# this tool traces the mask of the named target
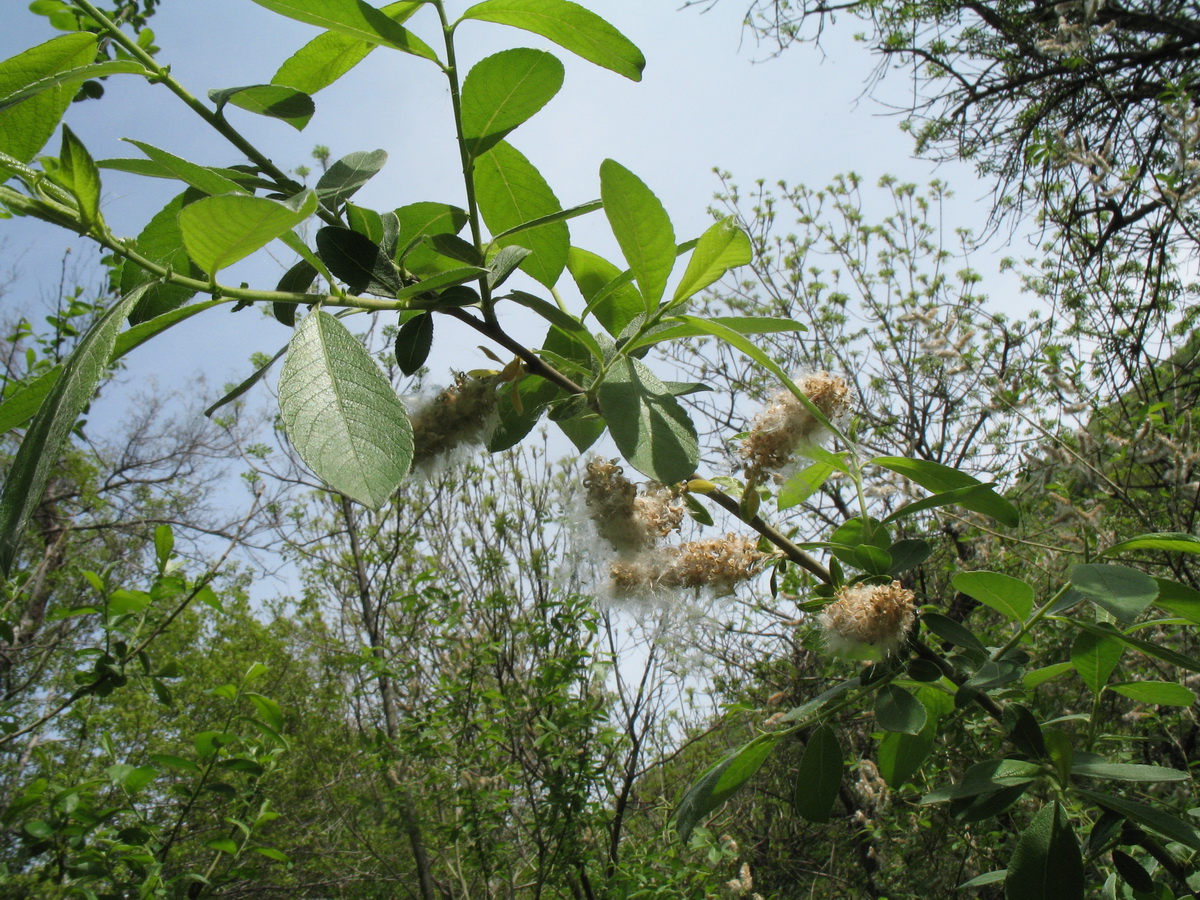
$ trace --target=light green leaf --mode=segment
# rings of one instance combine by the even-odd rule
[[[1158,593],[1158,587],[1153,578],[1142,572],[1127,567],[1101,564],[1080,564],[1071,569],[1071,583],[1073,588],[1083,594],[1089,600],[1116,617],[1122,624],[1132,623],[1144,609],[1154,601]]]
[[[64,123],[62,131],[62,146],[60,152],[58,178],[74,195],[78,202],[82,221],[85,227],[95,224],[99,221],[100,214],[99,209],[101,186],[99,171],[94,161],[84,145]]]
[[[572,246],[568,253],[567,267],[580,293],[597,320],[613,338],[619,337],[627,325],[645,311],[645,305],[636,287],[630,282],[608,291],[600,302],[593,304],[593,300],[610,284],[623,274],[618,267],[594,253]]]
[[[1155,578],[1159,591],[1155,605],[1177,616],[1184,618],[1193,623],[1200,624],[1200,592],[1195,589],[1167,579]]]
[[[672,306],[683,302],[721,278],[729,269],[748,264],[753,256],[749,237],[737,224],[735,216],[728,216],[710,226],[700,238],[671,301]]]
[[[437,56],[430,47],[382,11],[360,0],[253,0],[259,5],[292,19],[319,26],[373,44],[389,47],[437,62]]]
[[[1141,703],[1189,708],[1196,702],[1196,695],[1186,687],[1174,682],[1139,681],[1109,684],[1108,689]]]
[[[535,219],[560,212],[562,207],[550,187],[529,160],[507,142],[501,141],[475,160],[474,175],[478,204],[485,223],[492,234],[497,235]],[[548,288],[552,288],[565,268],[570,242],[569,232],[565,222],[560,220],[524,231],[517,235],[493,240],[496,246],[520,245],[532,251],[520,266],[523,271]]]
[[[836,467],[825,462],[816,462],[789,478],[779,490],[776,500],[778,509],[782,511],[799,505],[820,488],[830,476],[837,471]]]
[[[633,467],[647,476],[665,484],[671,484],[693,476],[699,460],[699,450],[695,428],[686,412],[664,384],[639,360],[623,356],[611,365],[597,392],[601,413],[619,450]]]
[[[779,736],[774,734],[763,734],[732,752],[705,772],[689,789],[682,799],[674,815],[675,828],[682,842],[686,843],[694,827],[706,816],[735,794],[758,770],[775,747]]]
[[[741,337],[746,335],[808,331],[808,327],[803,323],[788,318],[770,317],[717,316],[710,319],[692,321],[689,317],[668,317],[663,322],[663,327],[648,333],[629,345],[629,352],[666,341],[683,338],[716,336],[723,337],[731,332]],[[754,346],[745,340],[744,344]],[[724,329],[720,333],[715,329]]]
[[[1200,660],[1186,655],[1159,644],[1143,640],[1132,635],[1121,632],[1109,623],[1097,623],[1068,619],[1076,628],[1104,636],[1111,636],[1147,655],[1164,661],[1189,671],[1200,673]]]
[[[1071,829],[1067,814],[1056,800],[1041,809],[1030,824],[1021,834],[1009,863],[1005,885],[1005,900],[1084,900],[1085,882],[1083,862],[1078,843]]]
[[[302,459],[330,487],[374,509],[383,506],[408,474],[413,452],[412,430],[404,409],[388,381],[361,343],[334,317],[319,310],[305,317],[292,339],[279,384],[280,411],[286,433]]]
[[[457,266],[454,260],[443,257],[424,241],[424,237],[442,234],[457,234],[469,220],[465,210],[444,203],[428,202],[419,202],[395,209],[400,228],[401,246],[408,245],[402,261],[405,268],[412,273],[422,277]]]
[[[601,197],[610,226],[641,292],[647,312],[654,310],[663,295],[668,278],[674,266],[676,251],[674,231],[667,213],[658,199],[638,177],[615,161],[607,159],[600,166]]]
[[[1071,660],[1072,664],[1084,682],[1095,695],[1100,693],[1120,658],[1124,649],[1122,642],[1111,636],[1082,631],[1076,637],[1071,650]]]
[[[794,803],[797,813],[809,822],[820,823],[828,821],[833,805],[837,798],[844,770],[843,752],[834,729],[823,723],[813,730],[805,746],[798,771],[794,796]]]
[[[936,494],[905,504],[889,515],[884,521],[893,522],[925,510],[953,505],[969,508],[975,503],[992,503],[996,496],[994,486],[990,484],[979,483]]]
[[[538,34],[587,60],[635,81],[639,81],[646,61],[638,48],[605,20],[576,3],[565,0],[487,0],[471,7],[463,14],[462,19],[474,19],[504,24]]]
[[[975,877],[956,886],[954,890],[983,886],[995,883],[1004,880],[1007,875],[1007,869],[1001,869],[988,872]]]
[[[50,139],[76,92],[75,84],[67,82],[38,91],[36,95],[0,111],[0,150],[23,163],[31,161]],[[0,63],[0,97],[7,97],[61,73],[65,73],[93,63],[96,53],[96,35],[81,32],[59,36]]]
[[[184,243],[192,259],[213,279],[218,271],[246,257],[308,218],[316,210],[317,200],[315,192],[308,191],[294,199],[291,205],[264,198],[240,194],[226,194],[204,198],[183,208],[178,217]]]
[[[927,793],[921,800],[921,804],[931,804],[973,797],[997,791],[1003,788],[1028,784],[1047,774],[1038,764],[1014,759],[995,759],[977,763],[969,767],[959,782]]]
[[[245,695],[255,707],[257,714],[262,721],[274,730],[279,731],[283,729],[283,711],[277,702],[261,694],[247,691]]]
[[[268,84],[232,88],[210,91],[209,95],[219,110],[227,103],[257,114],[282,120],[298,130],[302,130],[307,125],[315,111],[315,105],[309,95],[291,86]]]
[[[1072,662],[1062,662],[1035,669],[1023,675],[1022,682],[1026,688],[1032,690],[1044,683],[1054,679],[1074,669]]]
[[[337,31],[327,31],[313,39],[284,62],[271,79],[273,84],[290,86],[311,95],[335,82],[354,67],[378,45]],[[398,2],[384,7],[380,10],[397,23],[403,23],[424,4],[427,0],[410,0],[410,2]]]
[[[983,571],[957,573],[952,580],[953,586],[959,591],[981,602],[1009,618],[1023,622],[1031,613],[1034,599],[1034,592],[1032,587],[1022,580],[999,573]]]
[[[1159,533],[1145,534],[1120,542],[1105,550],[1101,555],[1109,555],[1134,550],[1148,550],[1166,552],[1175,552],[1193,554],[1200,554],[1200,538],[1187,533]]]
[[[510,132],[538,112],[561,88],[564,77],[563,64],[550,53],[526,48],[513,48],[485,58],[471,68],[462,86],[461,113],[463,138],[467,150],[473,157],[484,153]]]
[[[873,464],[882,466],[900,474],[935,494],[943,493],[967,487],[982,485],[977,479],[956,469],[926,460],[891,457],[879,457],[869,461]],[[991,492],[978,496],[972,496],[958,501],[963,507],[989,516],[1012,528],[1019,524],[1019,513],[1011,503],[997,494]]]
[[[65,362],[23,439],[9,469],[0,498],[0,572],[8,576],[31,513],[41,502],[50,474],[57,466],[80,413],[91,400],[108,367],[118,334],[129,311],[140,298],[140,291],[135,291],[119,300],[102,315],[81,339]]]
[[[150,75],[149,71],[139,63],[131,60],[111,60],[82,66],[54,73],[29,84],[4,96],[0,96],[0,112],[61,85],[74,86],[88,80],[118,74],[129,74]]]
[[[206,167],[193,163],[146,143],[130,139],[125,140],[136,146],[152,160],[162,166],[180,180],[209,195],[217,195],[229,193],[248,193],[234,181]]]

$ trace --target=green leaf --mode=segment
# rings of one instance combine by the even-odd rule
[[[980,502],[989,503],[996,495],[992,484],[975,484],[933,495],[905,504],[887,517],[885,521],[891,522],[930,509],[953,505],[957,505],[970,508],[968,504]]]
[[[672,298],[671,307],[682,303],[724,276],[729,269],[748,264],[753,256],[749,237],[737,224],[736,217],[730,216],[720,220],[708,228],[700,238],[693,252],[683,276]]]
[[[355,151],[337,160],[322,174],[315,187],[316,194],[322,205],[334,212],[382,169],[388,158],[386,151],[380,149],[373,151]]]
[[[203,274],[192,262],[183,243],[182,231],[179,226],[179,214],[186,205],[200,198],[202,194],[193,188],[175,197],[149,221],[137,238],[135,246],[137,252],[151,261],[187,277],[202,278]],[[145,322],[181,306],[197,293],[189,288],[169,283],[128,260],[122,264],[120,280],[122,293],[126,293],[145,285],[144,295],[129,317],[132,324]]]
[[[136,291],[118,300],[98,319],[81,339],[63,365],[61,373],[52,385],[25,435],[8,471],[0,499],[0,572],[8,576],[31,514],[41,502],[51,473],[56,469],[79,415],[91,400],[107,369],[124,319],[140,298],[142,292]]]
[[[465,266],[444,271],[427,277],[423,281],[407,285],[395,294],[398,301],[450,287],[455,287],[473,281],[477,281],[481,275],[485,277],[488,273],[486,269],[475,266]],[[470,293],[456,298],[457,303],[445,305],[467,305],[478,300],[478,294]],[[433,302],[435,308],[440,297]]]
[[[487,152],[475,159],[474,176],[478,205],[485,223],[492,234],[497,235],[535,219],[560,212],[562,207],[548,184],[529,160],[507,142],[499,141]],[[529,249],[532,254],[520,264],[522,270],[547,288],[552,288],[565,268],[570,242],[569,231],[565,221],[557,220],[510,237],[493,239],[494,246],[518,245]]]
[[[593,304],[593,300],[608,286],[621,276],[622,272],[618,267],[594,253],[572,246],[568,252],[567,267],[590,311],[613,338],[619,337],[628,325],[646,310],[640,294],[632,282],[626,282],[614,289],[607,291],[600,302]]]
[[[283,713],[277,702],[261,694],[247,691],[245,695],[255,707],[257,714],[262,721],[274,730],[279,731],[283,729]]]
[[[836,467],[826,462],[816,462],[790,477],[779,490],[776,500],[778,509],[781,511],[798,506],[819,489],[831,475],[837,471]]]
[[[565,0],[487,0],[471,7],[463,14],[462,19],[475,19],[507,25],[536,33],[589,61],[635,81],[639,81],[646,61],[638,48],[605,20],[576,3]]]
[[[311,95],[333,83],[347,73],[371,52],[378,44],[336,31],[327,31],[313,39],[284,62],[272,78],[272,83],[290,86]],[[427,0],[412,0],[412,2],[398,2],[384,7],[380,10],[397,23],[403,23],[424,4]]]
[[[248,193],[237,182],[209,168],[188,161],[146,143],[130,139],[125,140],[136,146],[152,160],[160,165],[174,177],[209,195],[213,196],[230,193]]]
[[[308,218],[317,208],[316,194],[307,190],[290,205],[264,198],[240,194],[228,194],[207,197],[187,206],[180,212],[179,221],[184,243],[192,259],[213,279],[218,271],[246,257]]]
[[[156,560],[160,574],[164,572],[169,561],[174,547],[174,534],[169,524],[157,525],[154,532],[154,540]]]
[[[0,112],[61,85],[76,85],[87,80],[106,77],[117,74],[127,74],[150,75],[149,70],[139,63],[132,60],[111,60],[81,66],[63,71],[59,71],[31,83],[4,96],[0,96]],[[0,78],[4,74],[0,68]]]
[[[1012,759],[998,759],[979,762],[969,767],[958,783],[929,792],[921,800],[921,804],[932,804],[972,797],[997,791],[1004,788],[1028,784],[1048,774],[1035,763]]]
[[[1145,655],[1165,661],[1188,671],[1200,673],[1200,660],[1175,651],[1162,645],[1146,641],[1118,630],[1109,623],[1096,623],[1070,619],[1069,621],[1077,628],[1100,635],[1109,635],[1138,650]]]
[[[493,291],[504,283],[531,252],[525,248],[516,246],[508,246],[499,251],[488,266],[488,286]]]
[[[1154,892],[1155,886],[1152,877],[1133,857],[1119,849],[1113,849],[1112,854],[1112,863],[1121,877],[1133,890],[1144,893]],[[1175,897],[1172,891],[1171,896]]]
[[[335,276],[346,284],[353,294],[368,293],[386,297],[395,297],[405,287],[394,264],[380,248],[368,238],[352,230],[338,226],[326,226],[318,231],[316,238],[317,249],[321,259]]]
[[[422,277],[454,267],[454,262],[442,257],[424,242],[425,237],[438,234],[457,234],[469,219],[466,212],[456,207],[441,203],[421,202],[398,208],[395,212],[400,225],[400,236],[408,246],[402,260],[404,267],[414,274]]]
[[[489,437],[487,445],[488,452],[494,453],[509,449],[525,438],[540,419],[549,403],[563,395],[563,391],[556,385],[538,376],[526,376],[500,395],[497,407],[497,422]]]
[[[676,251],[674,231],[667,213],[658,199],[637,176],[611,159],[606,159],[600,166],[601,197],[610,226],[640,290],[647,312],[654,311],[664,292],[668,278],[674,266]]]
[[[0,150],[23,163],[30,162],[52,136],[76,92],[75,84],[68,82],[37,91],[35,96],[0,111]],[[96,55],[96,36],[88,33],[75,33],[56,37],[0,63],[0,97],[7,97],[61,73],[65,73],[93,63]]]
[[[204,410],[204,415],[211,418],[217,410],[237,399],[248,391],[263,378],[280,358],[284,356],[288,349],[287,344],[270,359],[260,366],[249,376],[211,405]]]
[[[286,863],[290,862],[290,857],[286,854],[276,849],[267,847],[255,847],[251,850],[275,861]]]
[[[1123,653],[1124,645],[1115,637],[1082,631],[1076,637],[1071,650],[1071,663],[1089,689],[1095,694],[1100,693]]]
[[[1073,793],[1082,798],[1122,816],[1171,840],[1184,844],[1194,850],[1200,850],[1200,834],[1194,828],[1172,815],[1142,803],[1111,795],[1074,787]]]
[[[925,627],[943,640],[978,654],[987,655],[987,650],[980,640],[971,632],[961,624],[941,614],[928,612],[921,615],[921,621]]]
[[[305,463],[330,487],[361,503],[377,509],[387,501],[408,473],[413,453],[412,430],[402,404],[373,359],[358,340],[333,316],[318,310],[306,316],[293,337],[279,382],[280,411],[287,436]]]
[[[601,210],[604,204],[599,200],[595,200],[545,215],[509,228],[494,236],[497,240],[553,222],[564,221]]]
[[[276,291],[288,293],[308,293],[317,277],[319,272],[308,260],[301,259],[285,272],[276,286]],[[297,304],[283,301],[272,301],[272,312],[277,321],[289,328],[294,327],[297,309]]]
[[[514,129],[537,113],[561,88],[564,78],[564,69],[561,62],[549,52],[516,47],[485,58],[472,67],[462,86],[461,111],[463,141],[469,154],[474,157],[484,153]]]
[[[1102,555],[1109,555],[1134,550],[1148,550],[1164,552],[1173,552],[1193,554],[1200,554],[1200,538],[1187,533],[1170,532],[1145,534],[1118,543],[1103,551]]]
[[[828,821],[833,805],[837,798],[844,770],[843,753],[835,731],[828,724],[821,724],[813,730],[805,746],[798,771],[794,795],[794,803],[797,813],[807,821],[818,824]]]
[[[935,727],[931,721],[919,734],[913,735],[897,732],[887,732],[879,742],[877,758],[880,773],[891,789],[896,790],[909,781],[928,757],[933,747],[935,739]]]
[[[425,364],[432,346],[434,330],[434,318],[432,313],[423,313],[405,322],[398,331],[395,344],[395,353],[398,364],[404,375],[411,376]]]
[[[597,393],[601,412],[619,450],[636,470],[664,484],[671,484],[693,476],[699,460],[699,450],[695,429],[687,413],[662,382],[639,360],[624,357],[612,363]]]
[[[773,734],[763,734],[741,747],[733,751],[709,769],[691,786],[682,799],[674,814],[675,828],[681,840],[685,845],[694,828],[703,818],[716,809],[732,796],[756,773],[775,747],[780,736]]]
[[[77,199],[83,225],[87,227],[98,222],[100,214],[99,209],[101,186],[99,171],[94,161],[86,148],[70,129],[64,123],[62,131],[62,144],[59,161],[58,177]]]
[[[1110,613],[1121,623],[1128,624],[1134,621],[1148,605],[1154,601],[1158,593],[1158,587],[1153,578],[1142,572],[1125,567],[1101,564],[1081,564],[1072,568],[1070,578],[1072,587],[1098,606]]]
[[[880,727],[887,731],[914,735],[920,733],[929,718],[924,705],[905,689],[895,684],[888,684],[877,693],[875,705],[875,716]]]
[[[199,774],[200,770],[199,766],[191,760],[184,758],[167,754],[149,754],[149,758],[160,765],[180,771],[188,772],[194,774]]]
[[[1108,689],[1141,703],[1189,708],[1196,702],[1196,696],[1189,688],[1174,682],[1134,681],[1117,683],[1108,686]]]
[[[1071,829],[1068,816],[1056,800],[1041,809],[1027,828],[1021,833],[1009,863],[1005,885],[1005,900],[1084,900],[1085,882],[1083,862],[1078,843]]]
[[[1155,578],[1158,589],[1158,595],[1155,601],[1155,605],[1177,616],[1184,618],[1193,623],[1200,624],[1200,592],[1195,589],[1167,579]]]
[[[1026,688],[1032,690],[1044,683],[1075,669],[1071,662],[1062,662],[1035,669],[1023,675],[1022,681]]]
[[[512,300],[534,311],[570,339],[588,352],[596,360],[602,359],[604,354],[596,339],[571,315],[558,307],[534,295],[519,291],[515,291],[508,295]]]
[[[1001,869],[988,872],[975,877],[956,886],[954,890],[984,886],[1004,880],[1007,875],[1007,869]]]
[[[303,130],[315,112],[315,104],[309,95],[293,87],[284,85],[267,84],[236,87],[209,91],[209,97],[216,105],[219,113],[227,103],[260,115],[282,120],[298,130]]]
[[[871,460],[872,464],[879,465],[904,476],[934,494],[940,494],[969,487],[982,486],[981,482],[969,475],[947,466],[926,460],[891,457],[879,457]],[[1011,503],[993,491],[985,491],[981,495],[968,494],[955,501],[963,507],[989,516],[1004,525],[1014,528],[1019,522],[1019,513]]]
[[[1009,702],[1004,706],[1003,724],[1013,745],[1022,752],[1035,759],[1043,759],[1048,755],[1040,725],[1027,707],[1019,703]]]
[[[238,854],[238,844],[233,840],[226,837],[216,838],[205,841],[205,846],[217,851],[233,855]]]
[[[1188,772],[1166,767],[1146,765],[1109,763],[1101,760],[1093,761],[1076,761],[1072,770],[1073,775],[1095,778],[1135,782],[1168,782],[1190,780],[1191,776]]]
[[[437,56],[430,47],[383,12],[360,0],[254,0],[257,4],[289,18],[315,25],[373,44],[389,47],[437,62]]]
[[[1032,587],[1022,580],[1000,573],[983,571],[957,573],[951,581],[955,589],[981,602],[1005,616],[1018,622],[1023,621],[1031,614],[1034,600],[1034,592]]]

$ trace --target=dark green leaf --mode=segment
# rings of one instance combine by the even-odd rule
[[[1035,759],[1043,759],[1048,755],[1040,726],[1030,710],[1022,704],[1011,702],[1004,707],[1003,723],[1010,740],[1018,750]]]
[[[1084,900],[1085,882],[1082,857],[1067,815],[1057,800],[1040,810],[1031,823],[1021,834],[1009,863],[1005,886],[1005,900]]]
[[[487,448],[491,454],[509,449],[525,438],[540,419],[549,403],[563,394],[562,390],[554,384],[538,376],[526,376],[507,390],[501,392],[497,408],[497,422],[488,439]]]
[[[922,563],[932,555],[933,547],[925,540],[903,539],[892,544],[887,550],[893,561],[888,574],[894,575],[900,575],[914,568]]]
[[[935,740],[933,723],[929,723],[919,734],[913,735],[896,732],[887,732],[879,742],[878,751],[878,762],[880,774],[892,790],[896,790],[909,781],[929,756]]]
[[[799,768],[794,795],[794,803],[797,813],[809,822],[820,823],[828,821],[833,805],[837,798],[844,770],[843,753],[835,731],[830,725],[822,724],[813,730],[806,744]]]
[[[466,211],[443,203],[422,202],[408,205],[395,210],[400,226],[401,243],[409,245],[402,261],[406,269],[421,277],[453,267],[453,263],[437,254],[434,250],[423,243],[423,238],[428,235],[439,234],[457,234],[468,221]]]
[[[50,474],[57,467],[71,432],[80,414],[91,400],[107,369],[124,319],[141,297],[140,289],[125,296],[111,306],[93,325],[81,339],[63,365],[61,373],[51,387],[25,435],[9,469],[0,498],[0,572],[8,575],[30,516],[42,500]]]
[[[318,231],[316,238],[317,249],[321,259],[335,276],[346,284],[350,291],[357,294],[366,293],[395,298],[405,286],[393,262],[368,238],[350,229],[337,226],[326,226]]]
[[[1100,635],[1109,635],[1138,650],[1144,654],[1170,663],[1191,672],[1200,672],[1200,660],[1175,651],[1163,645],[1145,641],[1132,635],[1121,632],[1109,623],[1097,623],[1075,620],[1070,620],[1075,627]]]
[[[532,220],[560,212],[562,207],[549,185],[529,160],[507,142],[500,141],[475,160],[474,175],[478,205],[485,223],[493,235],[498,235]],[[565,221],[557,220],[510,237],[494,239],[493,244],[501,247],[515,244],[528,248],[532,254],[520,265],[523,271],[548,288],[552,288],[565,268],[570,242],[569,232]]]
[[[501,249],[492,260],[489,266],[488,282],[489,288],[493,290],[503,284],[507,279],[520,265],[531,252],[523,247],[513,245]]]
[[[484,266],[484,260],[479,251],[473,244],[455,235],[442,234],[425,237],[425,242],[431,246],[439,254],[469,265],[480,267]],[[526,250],[524,255],[529,255]]]
[[[1145,893],[1154,890],[1154,882],[1151,876],[1135,859],[1119,849],[1113,849],[1112,854],[1112,862],[1118,873],[1133,890]]]
[[[880,727],[887,731],[915,735],[923,729],[928,719],[928,715],[924,705],[905,689],[894,684],[888,684],[876,694],[875,713],[876,719]]]
[[[510,132],[538,112],[561,88],[564,76],[563,64],[550,53],[526,48],[507,49],[485,58],[472,67],[462,86],[461,113],[463,139],[468,153],[474,157],[487,151]]]
[[[430,292],[463,285],[468,282],[476,281],[487,274],[487,270],[476,266],[466,266],[447,270],[427,277],[423,280],[406,286],[396,293],[396,298],[401,300],[417,297]],[[458,292],[445,291],[427,304],[433,308],[467,305],[478,300],[478,294],[465,294]],[[414,303],[414,308],[424,308],[419,304]]]
[[[589,61],[636,81],[640,80],[645,60],[638,48],[602,18],[570,0],[486,0],[469,8],[461,17],[499,23],[536,33]]]
[[[764,734],[735,750],[709,769],[691,786],[682,799],[674,814],[675,828],[681,840],[686,843],[693,829],[703,818],[716,809],[741,788],[758,770],[774,748],[778,740],[778,735]]]
[[[699,450],[695,429],[686,412],[657,377],[641,361],[624,357],[612,363],[597,393],[600,409],[618,448],[633,468],[666,485],[692,477],[699,460]]]
[[[290,293],[308,293],[318,275],[317,269],[306,260],[302,259],[293,265],[281,278],[276,287],[276,291]],[[272,306],[273,314],[277,321],[290,328],[295,326],[297,304],[278,301],[273,301]]]
[[[219,110],[227,103],[257,114],[282,120],[298,130],[303,130],[315,112],[315,104],[310,96],[292,86],[269,84],[230,88],[210,91],[209,96]]]
[[[1082,798],[1122,816],[1169,839],[1183,844],[1194,850],[1200,850],[1200,834],[1193,827],[1177,818],[1157,808],[1142,803],[1111,795],[1074,787],[1073,793]]]
[[[676,257],[674,231],[669,218],[660,201],[638,177],[615,161],[607,159],[600,166],[601,197],[611,228],[640,290],[647,312],[653,311],[662,297]]]
[[[969,767],[957,784],[931,791],[922,798],[922,804],[931,804],[966,798],[991,793],[1003,788],[1029,784],[1047,774],[1041,767],[1034,763],[1012,759],[998,759],[976,763]]]
[[[1102,779],[1136,782],[1168,782],[1190,780],[1189,773],[1176,769],[1166,767],[1146,765],[1112,763],[1101,761],[1076,760],[1071,773],[1076,777],[1081,776]]]
[[[404,409],[388,381],[360,342],[335,317],[318,310],[305,317],[292,339],[279,384],[280,411],[286,433],[302,459],[328,486],[372,508],[379,508],[389,499],[409,471],[413,453],[412,430]]]
[[[1170,532],[1145,534],[1120,542],[1106,549],[1101,555],[1108,555],[1135,550],[1144,550],[1193,554],[1200,554],[1200,538],[1187,533]]]
[[[1156,582],[1147,574],[1127,567],[1101,564],[1080,564],[1071,569],[1071,583],[1073,588],[1083,594],[1086,598],[1111,614],[1124,624],[1132,623],[1157,596],[1158,590]]]
[[[425,364],[432,346],[434,328],[433,313],[423,313],[405,322],[398,331],[395,344],[395,352],[398,365],[404,374],[411,376]]]
[[[976,479],[958,470],[931,461],[896,457],[879,457],[870,461],[900,474],[935,494],[983,485]],[[1002,524],[1013,527],[1019,524],[1019,514],[1011,503],[997,494],[985,491],[981,494],[969,493],[961,496],[956,502],[965,508],[990,516]]]
[[[972,633],[962,625],[947,617],[937,613],[927,612],[922,615],[921,620],[927,629],[931,631],[941,639],[957,646],[986,656],[987,652],[981,641]]]
[[[995,870],[980,875],[956,886],[955,890],[984,886],[1004,880],[1007,875],[1007,869]]]
[[[334,162],[321,176],[315,188],[316,193],[322,205],[331,210],[335,211],[382,169],[388,158],[387,152],[381,149],[373,151],[358,151],[350,153]]]

